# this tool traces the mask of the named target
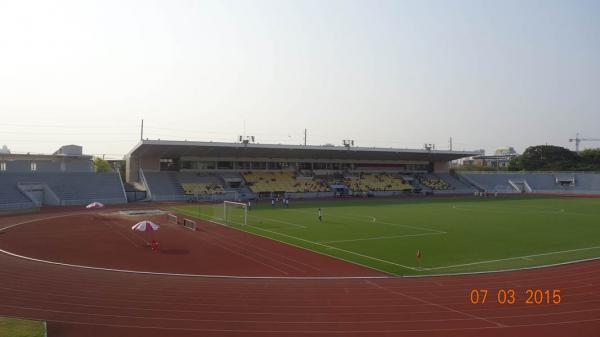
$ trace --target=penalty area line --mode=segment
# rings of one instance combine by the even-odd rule
[[[343,240],[321,241],[317,243],[332,243],[353,242],[363,241],[378,240],[388,239],[399,238],[411,237],[424,236],[428,236],[437,235],[448,234],[445,232],[442,232],[438,233],[429,233],[409,234],[403,235],[383,236],[366,238],[352,239]]]

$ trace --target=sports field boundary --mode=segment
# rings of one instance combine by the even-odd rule
[[[556,263],[536,266],[482,271],[446,273],[419,275],[396,275],[376,268],[328,254],[266,236],[251,232],[215,221],[202,218],[187,214],[194,218],[248,234],[268,239],[318,254],[361,266],[370,269],[376,270],[385,274],[381,276],[256,276],[234,275],[198,274],[175,273],[143,271],[98,267],[64,263],[34,258],[17,254],[0,248],[1,253],[17,258],[36,262],[74,268],[124,273],[148,275],[183,277],[212,278],[221,279],[257,279],[290,280],[327,280],[362,279],[366,280],[371,279],[417,278],[452,276],[458,276],[488,274],[540,269],[594,261],[600,260],[600,257],[596,257]],[[90,212],[74,212],[76,213],[63,214],[47,217],[43,217],[20,222],[0,228],[0,232],[21,225],[33,222],[58,218],[67,217],[80,214],[93,214]],[[421,271],[426,271],[426,268],[421,268]],[[184,212],[178,211],[178,213],[186,213]],[[588,249],[589,247],[580,249]],[[522,258],[516,257],[512,259]]]
[[[433,270],[446,269],[453,268],[469,266],[474,265],[491,263],[514,260],[525,259],[532,260],[528,258],[535,257],[553,255],[558,255],[558,254],[574,252],[591,250],[600,249],[600,246],[591,246],[593,247],[588,247],[565,250],[547,252],[543,253],[520,256],[505,258],[489,260],[477,261],[476,262],[460,264],[444,266],[427,268],[421,268],[426,271]]]
[[[334,280],[357,279],[384,279],[397,278],[399,276],[368,266],[362,265],[358,263],[344,260],[338,257],[332,256],[308,249],[304,247],[298,246],[264,236],[245,231],[217,222],[201,218],[188,214],[191,217],[203,221],[210,222],[229,229],[237,230],[246,234],[259,236],[288,245],[322,255],[328,256],[335,259],[340,260],[370,269],[378,271],[386,275],[376,276],[373,275],[369,276],[258,276],[236,275],[198,274],[140,271],[114,268],[98,267],[52,261],[30,257],[14,253],[0,248],[1,253],[17,258],[36,262],[74,268],[103,271],[148,275],[183,277],[211,278],[226,279],[261,279],[316,280]],[[22,225],[39,221],[48,220],[84,214],[96,214],[100,212],[74,212],[76,213],[62,214],[53,216],[37,218],[23,221],[0,228],[0,232]]]
[[[283,241],[267,236],[252,232],[246,231],[240,228],[230,226],[216,221],[203,218],[199,218],[188,213],[189,216],[195,217],[200,220],[208,222],[253,235],[272,240],[306,250],[358,265],[385,273],[391,276],[375,277],[359,277],[362,279],[399,278],[422,278],[433,277],[456,276],[462,276],[486,274],[504,273],[538,269],[555,267],[560,266],[595,261],[600,260],[600,257],[596,257],[549,264],[517,268],[511,268],[494,270],[478,271],[466,272],[446,273],[419,275],[397,275],[369,266],[353,261],[348,260],[321,252],[313,250],[309,248]],[[272,277],[276,279],[285,279],[290,277]]]
[[[527,267],[485,271],[437,274],[417,275],[395,275],[391,274],[379,276],[255,276],[233,275],[197,274],[174,273],[143,271],[97,267],[65,263],[34,258],[21,255],[0,249],[1,253],[17,258],[36,262],[54,265],[83,269],[123,273],[164,276],[205,278],[210,279],[251,279],[294,280],[354,280],[385,279],[441,277],[448,276],[462,276],[511,272],[540,269],[588,262],[600,260],[600,257],[577,260],[545,265]],[[320,254],[344,261],[362,266],[361,264],[351,261],[347,261],[334,256],[314,251],[316,253]],[[311,251],[313,250],[276,240],[276,241]],[[272,238],[244,231],[242,232],[274,240]],[[377,270],[377,269],[367,266],[364,267]]]
[[[122,269],[99,267],[72,264],[46,260],[29,257],[10,252],[0,248],[0,252],[10,256],[35,262],[75,268],[93,270],[114,272],[136,274],[181,277],[212,278],[225,279],[256,279],[309,280],[333,280],[356,279],[387,279],[398,278],[398,276],[389,275],[375,276],[254,276],[232,275],[198,274],[176,273],[141,271]]]

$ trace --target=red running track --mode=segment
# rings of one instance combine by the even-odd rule
[[[418,278],[358,279],[232,279],[136,274],[84,269],[43,263],[0,254],[0,315],[47,320],[50,336],[348,336],[600,336],[600,261],[585,262],[555,267],[512,272],[473,275]],[[562,299],[560,304],[524,305],[524,291],[528,289],[561,289]],[[500,288],[514,288],[519,295],[516,305],[502,305],[495,303],[495,291]],[[469,304],[468,293],[473,288],[486,288],[491,291],[485,305]],[[32,216],[1,218],[3,224]],[[300,255],[307,251],[294,248]]]

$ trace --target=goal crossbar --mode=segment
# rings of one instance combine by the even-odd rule
[[[223,204],[223,218],[226,224],[227,222],[227,208],[229,207],[233,207],[242,208],[244,211],[244,223],[242,224],[246,225],[247,223],[247,216],[248,208],[246,203],[237,202],[229,201],[224,201]]]

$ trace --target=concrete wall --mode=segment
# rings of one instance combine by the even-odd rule
[[[449,170],[449,162],[434,162],[433,169],[434,169],[434,173],[447,173]]]
[[[140,182],[139,173],[140,167],[144,170],[153,171],[160,171],[160,157],[145,157],[141,158],[137,156],[128,156],[126,159],[126,181],[130,183]]]

